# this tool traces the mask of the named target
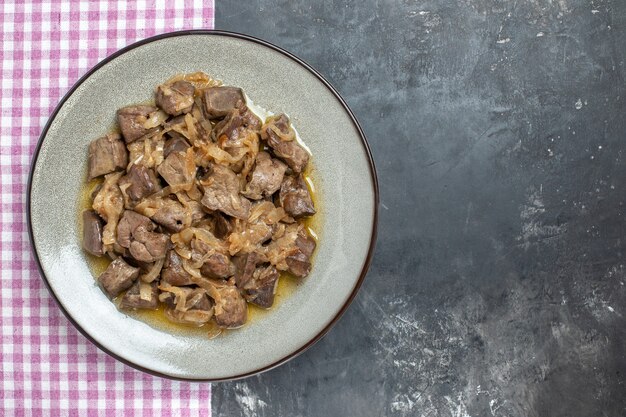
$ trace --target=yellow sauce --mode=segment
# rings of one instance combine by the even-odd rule
[[[165,315],[163,305],[160,303],[158,310],[149,310],[123,311],[128,315],[143,321],[157,329],[185,335],[198,335],[206,337],[207,332],[214,331],[212,322],[199,327],[171,322]],[[271,314],[272,309],[297,290],[302,279],[292,276],[288,273],[281,272],[273,307],[266,310],[252,304],[248,303],[248,318],[247,325],[256,320],[262,319],[266,314]],[[319,190],[315,189],[314,184],[315,170],[310,162],[303,174],[305,180],[308,185],[317,214],[304,220],[304,224],[307,228],[310,234],[318,244],[321,216],[321,210],[319,198]],[[79,239],[82,243],[83,223],[82,225],[82,211],[91,209],[92,201],[92,194],[98,185],[102,183],[102,179],[96,179],[86,183],[80,195],[79,209]],[[87,261],[95,279],[106,270],[111,261],[105,257],[97,257],[85,252]],[[314,270],[317,250],[313,255],[311,260]],[[118,303],[120,297],[113,302]]]

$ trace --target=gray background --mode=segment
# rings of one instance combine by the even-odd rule
[[[626,2],[617,0],[463,0],[257,1],[245,2],[221,0],[217,2],[216,28],[252,34],[288,49],[317,68],[338,89],[359,118],[371,144],[381,185],[381,213],[376,254],[364,286],[346,315],[324,339],[301,356],[275,370],[239,382],[213,384],[213,411],[216,416],[613,416],[626,415],[626,294],[624,197],[626,193],[626,112],[625,103]]]

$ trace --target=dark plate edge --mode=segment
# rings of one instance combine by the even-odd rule
[[[182,381],[205,382],[215,382],[235,380],[244,378],[270,370],[298,356],[319,341],[337,322],[345,312],[354,299],[364,280],[372,260],[377,236],[379,196],[378,181],[374,162],[368,142],[362,129],[353,113],[345,101],[333,86],[315,69],[295,55],[269,42],[244,34],[220,30],[205,30],[201,29],[171,32],[150,37],[126,46],[100,61],[77,81],[59,102],[50,116],[39,138],[32,158],[27,185],[26,208],[28,232],[30,245],[40,274],[48,290],[63,313],[79,332],[101,350],[121,362],[133,368],[152,375],[164,378]],[[35,244],[31,218],[31,194],[34,171],[43,141],[59,110],[81,84],[100,68],[119,56],[135,48],[151,42],[172,37],[190,35],[209,35],[222,36],[242,39],[256,43],[274,50],[286,56],[299,64],[315,76],[329,89],[342,105],[348,114],[358,132],[368,159],[374,194],[374,208],[372,228],[368,252],[358,280],[347,300],[332,320],[315,336],[301,347],[275,362],[262,368],[242,374],[222,378],[206,379],[184,378],[161,373],[145,368],[127,360],[110,351],[92,338],[83,328],[79,326],[65,309],[51,287],[44,272]]]

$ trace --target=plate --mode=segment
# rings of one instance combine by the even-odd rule
[[[364,134],[353,114],[335,89],[315,70],[294,55],[264,41],[240,34],[216,31],[185,31],[156,36],[126,47],[101,62],[77,82],[56,108],[44,129],[35,152],[28,185],[28,221],[30,237],[43,279],[64,313],[79,330],[102,350],[129,365],[152,374],[177,379],[213,381],[240,378],[270,369],[296,356],[321,338],[345,311],[361,285],[369,265],[376,237],[378,193],[374,164]],[[267,313],[238,329],[211,340],[201,334],[167,331],[119,312],[96,284],[86,256],[81,247],[79,218],[81,195],[85,183],[88,143],[113,129],[116,110],[122,106],[151,100],[155,86],[176,74],[203,71],[229,85],[241,86],[254,103],[271,111],[287,113],[312,154],[312,175],[318,194],[317,230],[319,239],[311,273],[288,297],[284,297]]]

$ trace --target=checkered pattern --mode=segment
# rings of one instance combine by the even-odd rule
[[[169,381],[144,374],[120,363],[100,351],[79,333],[62,314],[43,285],[30,252],[25,215],[25,196],[30,160],[39,135],[54,107],[73,83],[93,65],[118,49],[137,40],[172,30],[213,27],[214,0],[138,1],[25,1],[2,0],[0,4],[0,115],[0,254],[0,416],[105,416],[117,415],[140,416],[210,416],[210,385]]]

